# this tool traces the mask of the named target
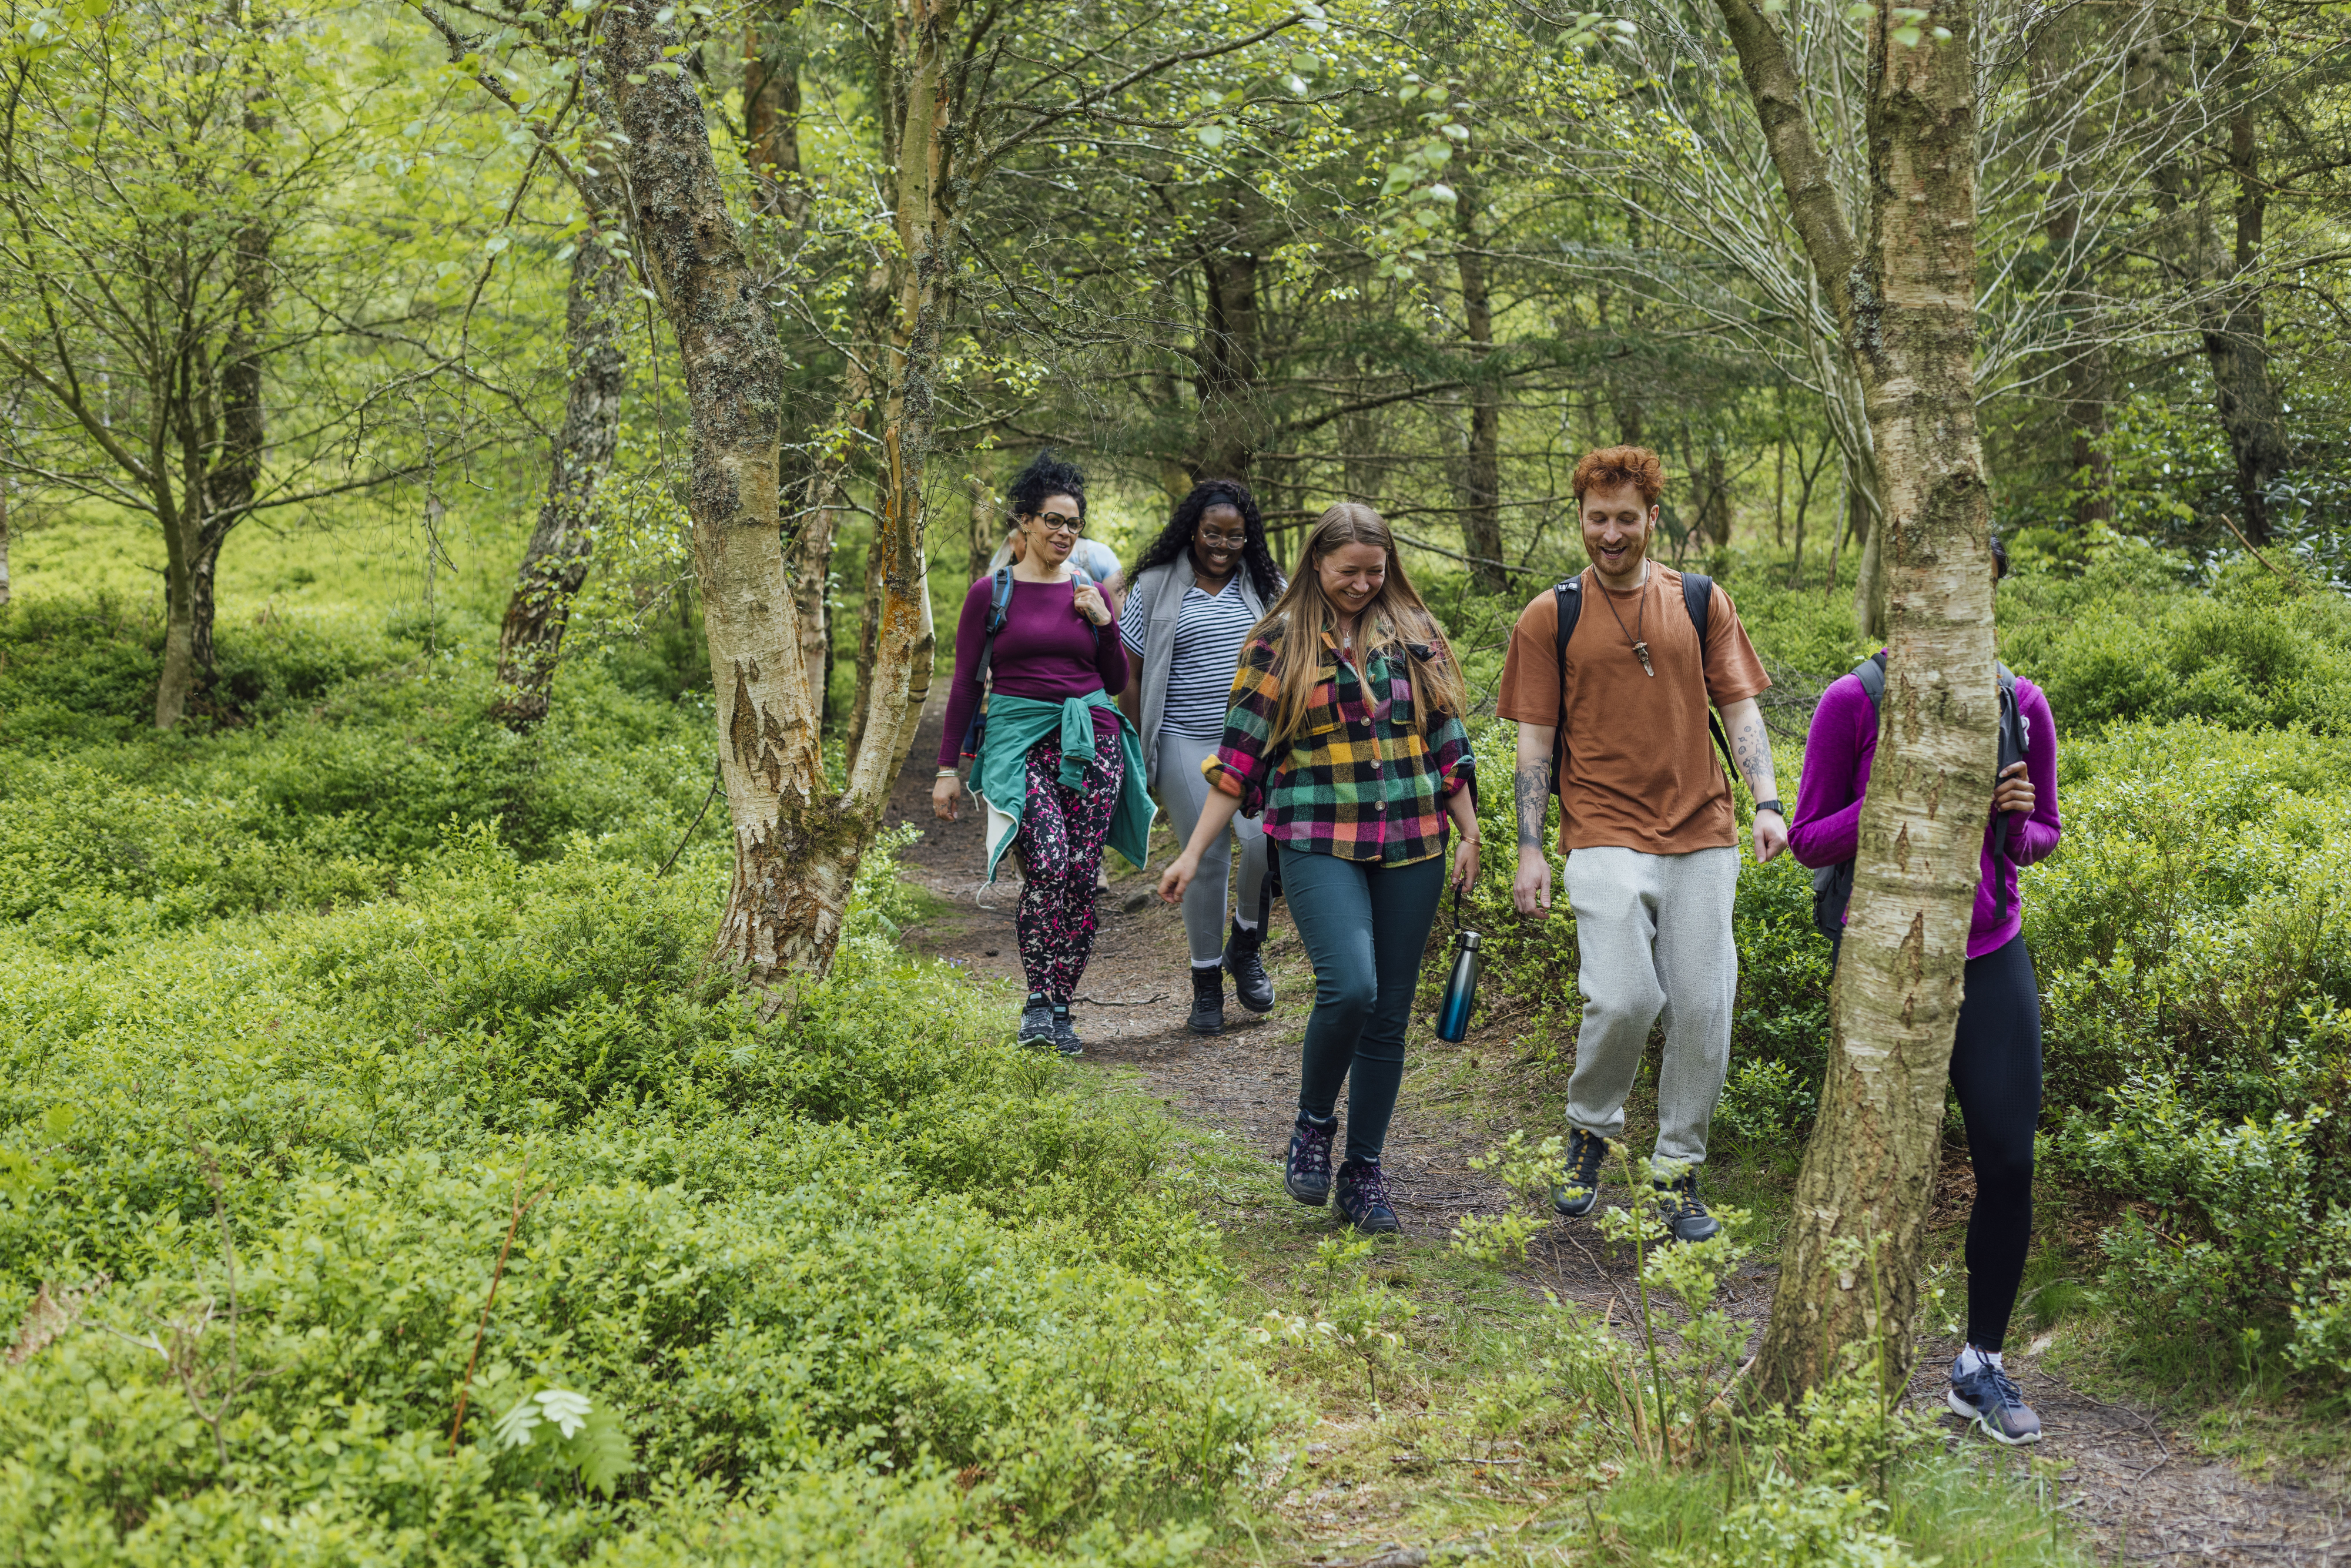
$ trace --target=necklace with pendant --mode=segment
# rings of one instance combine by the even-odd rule
[[[1646,578],[1645,573],[1640,601],[1634,628],[1626,630],[1604,584],[1601,584],[1604,599],[1608,604],[1613,617],[1625,633],[1647,677],[1655,679],[1655,671],[1647,644],[1638,633],[1645,628],[1646,601]]]

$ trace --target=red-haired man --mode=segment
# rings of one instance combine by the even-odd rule
[[[1739,863],[1730,779],[1715,755],[1708,707],[1719,710],[1732,754],[1758,804],[1751,840],[1759,862],[1784,851],[1788,835],[1757,697],[1770,683],[1723,590],[1648,559],[1664,477],[1655,452],[1621,445],[1586,454],[1573,478],[1589,570],[1539,595],[1519,617],[1510,645],[1497,711],[1520,725],[1515,780],[1519,855],[1513,898],[1522,914],[1541,918],[1552,905],[1552,868],[1541,835],[1549,795],[1560,793],[1566,893],[1577,922],[1584,1009],[1568,1099],[1569,1164],[1552,1195],[1555,1208],[1573,1218],[1595,1206],[1606,1141],[1623,1136],[1624,1105],[1652,1025],[1663,1015],[1667,1035],[1658,1087],[1657,1205],[1677,1239],[1702,1240],[1719,1228],[1698,1197],[1695,1175],[1727,1071],[1737,964],[1731,914]]]

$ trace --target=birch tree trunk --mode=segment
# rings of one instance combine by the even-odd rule
[[[594,494],[615,457],[626,364],[617,329],[629,269],[603,245],[586,235],[572,259],[567,296],[566,340],[570,372],[565,418],[553,446],[547,495],[522,560],[501,628],[498,674],[502,691],[491,711],[517,732],[529,729],[545,718],[569,612],[588,570],[593,544],[591,509]]]
[[[1876,1338],[1896,1387],[1907,1372],[1922,1235],[1935,1169],[1980,842],[1995,773],[1997,714],[1988,497],[1974,409],[1975,129],[1969,0],[1941,0],[1915,32],[1882,0],[1869,31],[1867,136],[1874,203],[1858,241],[1836,196],[1777,29],[1752,0],[1718,0],[1800,235],[1834,301],[1866,396],[1881,511],[1870,532],[1883,559],[1892,654],[1880,742],[1861,821],[1855,893],[1832,998],[1832,1046],[1820,1116],[1801,1172],[1771,1322],[1758,1357],[1758,1383],[1767,1396],[1789,1401],[1829,1376],[1844,1346]]]
[[[639,256],[678,344],[690,407],[691,469],[688,494],[695,571],[716,688],[720,772],[734,841],[734,873],[713,956],[763,989],[790,970],[820,972],[831,962],[855,867],[873,824],[871,800],[835,800],[823,776],[818,700],[810,687],[777,535],[783,360],[760,283],[751,271],[726,204],[695,83],[664,51],[680,40],[653,0],[618,0],[604,13],[596,52],[623,133]]]

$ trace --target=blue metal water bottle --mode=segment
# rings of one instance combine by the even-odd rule
[[[1457,1043],[1466,1037],[1475,1001],[1477,982],[1482,964],[1479,933],[1464,929],[1457,932],[1454,960],[1449,978],[1437,1014],[1436,1033],[1440,1040]]]

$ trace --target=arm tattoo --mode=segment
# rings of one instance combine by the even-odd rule
[[[1732,741],[1738,763],[1749,784],[1750,791],[1758,800],[1768,800],[1777,793],[1772,755],[1766,728],[1759,716],[1741,724]]]
[[[1513,776],[1517,822],[1517,841],[1521,847],[1541,845],[1552,788],[1551,771],[1549,764],[1520,762]]]

